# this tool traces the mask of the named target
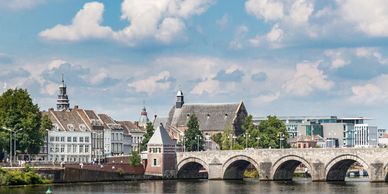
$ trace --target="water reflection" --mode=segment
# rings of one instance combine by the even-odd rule
[[[333,193],[374,193],[379,194],[388,192],[388,183],[370,183],[364,180],[358,179],[356,181],[331,183],[321,182],[311,182],[311,179],[298,178],[291,182],[261,182],[256,179],[247,179],[239,181],[219,181],[197,180],[175,181],[177,180],[153,181],[123,182],[99,183],[69,184],[59,185],[53,185],[52,188],[55,194],[70,194],[68,193],[85,194],[89,193],[98,194],[114,194],[147,193],[185,193],[190,194],[194,193],[217,194],[225,194],[240,193],[238,194],[258,193],[262,194],[277,193],[298,194],[303,193],[307,194],[316,193],[320,194]],[[27,186],[25,187],[0,187],[0,194],[44,194],[48,186]]]

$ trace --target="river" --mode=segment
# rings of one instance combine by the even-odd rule
[[[206,194],[230,194],[234,193],[243,194],[253,193],[258,194],[273,194],[277,193],[298,194],[313,194],[341,193],[346,194],[355,193],[370,194],[368,193],[379,194],[388,193],[388,183],[370,183],[366,181],[353,181],[341,183],[312,182],[305,179],[298,179],[292,182],[261,182],[255,179],[247,179],[242,181],[219,181],[197,180],[182,181],[180,180],[151,181],[114,182],[104,183],[89,183],[67,184],[52,185],[53,194],[117,194],[140,193],[169,193],[173,194],[178,193],[197,194],[201,193]],[[0,187],[0,194],[44,194],[49,186],[45,185],[43,186],[6,187]]]

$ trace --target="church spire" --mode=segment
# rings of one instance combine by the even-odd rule
[[[60,111],[68,110],[70,107],[69,101],[67,93],[67,88],[64,81],[64,76],[62,73],[62,78],[61,82],[62,82],[60,86],[59,85],[59,89],[57,101],[57,110]]]
[[[184,103],[184,96],[182,90],[180,90],[177,92],[176,99],[176,108],[182,108],[182,107]]]

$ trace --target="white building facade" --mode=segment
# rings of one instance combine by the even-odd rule
[[[91,162],[91,133],[88,131],[83,132],[65,131],[58,131],[52,130],[48,132],[48,161],[53,162],[57,162],[76,163],[87,162],[85,163]]]
[[[378,145],[378,131],[376,126],[370,126],[367,124],[356,124],[354,127],[354,146],[357,147],[377,147]]]

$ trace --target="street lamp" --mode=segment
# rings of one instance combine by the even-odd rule
[[[284,148],[283,147],[282,144],[282,140],[283,141],[285,136],[284,135],[283,133],[280,133],[279,137],[280,143],[280,149]]]
[[[258,145],[258,150],[260,147],[259,143],[260,141],[260,137],[259,136],[257,137],[256,138]]]
[[[9,147],[10,151],[9,151],[10,166],[12,167],[13,158],[13,154],[14,154],[14,158],[16,158],[16,133],[22,130],[22,128],[18,129],[19,130],[14,130],[4,127],[1,128],[10,132],[10,149]],[[14,153],[12,153],[13,149],[12,148],[12,137],[15,136],[14,145]]]
[[[199,151],[199,146],[200,142],[199,142],[201,138],[201,136],[200,135],[196,135],[195,139],[197,139],[197,151]]]
[[[233,148],[235,139],[237,138],[234,134],[232,137],[232,150]]]
[[[250,134],[246,133],[244,134],[245,140],[246,145],[245,143],[245,149],[249,148],[248,147],[248,143],[247,142],[249,136],[250,138]]]

